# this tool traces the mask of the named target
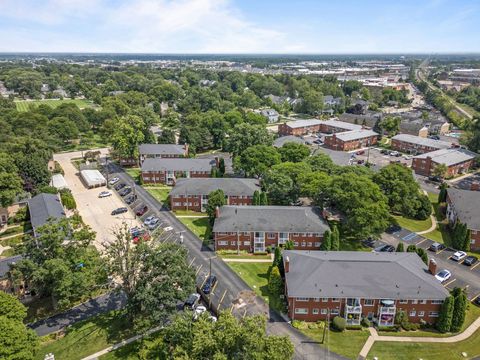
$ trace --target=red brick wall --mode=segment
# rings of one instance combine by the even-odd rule
[[[416,152],[416,154],[421,154],[434,151],[440,149],[438,148],[430,147],[426,146],[422,146],[414,144],[408,142],[400,141],[396,139],[392,139],[391,144],[391,148],[397,151],[406,152]]]
[[[162,183],[163,185],[165,182],[165,176],[166,172],[162,171],[160,172],[142,172],[141,176],[142,176],[143,183],[148,184]],[[207,178],[211,176],[210,172],[194,172],[196,173],[191,172],[190,174],[190,178]],[[183,171],[174,172],[177,179],[182,178],[184,173]],[[152,178],[155,177],[155,179]]]
[[[335,309],[339,309],[339,316],[345,316],[345,305],[346,299],[340,298],[337,302],[330,298],[326,299],[326,301],[322,298],[313,299],[311,298],[307,301],[299,301],[292,297],[288,297],[288,316],[292,319],[313,322],[320,320],[324,320],[327,318],[327,314],[322,314],[322,309],[326,309],[328,311]],[[429,312],[440,312],[441,304],[432,304],[431,300],[426,300],[426,304],[421,304],[419,299],[415,305],[410,299],[407,304],[401,304],[399,300],[395,301],[395,302],[397,314],[401,310],[405,311],[410,322],[417,323],[423,318],[426,322],[433,323],[439,318],[435,317],[429,317]],[[367,317],[369,313],[373,313],[374,316],[378,316],[380,304],[380,299],[373,299],[373,306],[367,306],[364,299],[360,299],[360,303],[362,306],[362,316]],[[295,314],[295,308],[304,308],[308,309],[308,314]],[[313,314],[313,309],[318,309],[318,314]],[[425,315],[421,316],[420,311],[423,311]],[[410,312],[415,310],[415,315]]]
[[[176,210],[187,210],[186,202],[193,204],[188,206],[188,210],[199,212],[201,211],[201,195],[189,195],[188,197],[184,196],[169,197],[170,205],[170,209],[175,211]],[[228,205],[252,205],[253,197],[245,197],[245,196],[241,199],[236,196],[229,196],[228,201]],[[175,203],[180,203],[183,205],[175,205]]]
[[[471,250],[473,251],[480,252],[480,229],[478,230],[476,230],[470,229],[471,233],[471,241],[472,239],[471,246]]]
[[[436,164],[430,157],[423,159],[413,159],[412,163],[412,167],[416,173],[425,176],[429,176],[435,168]],[[468,161],[464,162],[448,167],[447,177],[452,177],[457,175],[463,171],[464,172],[468,171],[473,164],[473,159]]]
[[[358,149],[366,146],[370,146],[375,144],[379,141],[377,136],[373,136],[366,138],[345,142],[342,141],[335,136],[328,136],[324,138],[326,147],[334,150],[347,151]]]
[[[286,124],[280,124],[278,127],[278,132],[280,136],[292,135],[299,136],[304,135],[309,133],[318,132],[320,131],[320,125],[315,125],[303,127],[296,128],[292,128]]]

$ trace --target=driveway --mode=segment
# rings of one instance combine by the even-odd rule
[[[111,211],[119,207],[125,206],[121,198],[112,190],[112,196],[104,198],[98,198],[98,194],[102,191],[108,190],[105,186],[93,189],[88,189],[81,180],[78,169],[72,164],[72,159],[81,158],[82,152],[78,151],[76,152],[54,154],[54,159],[60,164],[64,171],[64,176],[67,183],[68,187],[72,192],[77,204],[77,208],[85,223],[89,225],[96,233],[95,246],[99,249],[103,248],[102,243],[111,241],[113,228],[122,224],[122,222],[126,222],[132,227],[140,224],[136,218],[132,211],[120,215],[112,216]],[[108,148],[100,149],[103,156],[108,153]]]

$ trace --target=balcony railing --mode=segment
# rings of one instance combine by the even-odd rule
[[[380,313],[383,314],[395,314],[396,312],[396,308],[394,307],[387,307],[383,306],[381,307],[380,308]]]
[[[347,304],[346,308],[346,312],[349,313],[362,313],[362,306],[348,306]]]

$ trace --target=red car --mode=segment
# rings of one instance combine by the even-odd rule
[[[146,231],[142,231],[133,235],[133,239],[132,239],[134,244],[137,244],[142,241],[146,241],[150,240],[150,234]]]
[[[136,214],[137,216],[141,216],[145,214],[148,210],[148,207],[145,205],[142,206],[136,210]]]
[[[361,155],[365,154],[365,151],[364,150],[360,150],[356,152],[356,155]]]

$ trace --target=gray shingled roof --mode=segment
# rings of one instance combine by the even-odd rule
[[[325,220],[321,218],[318,211],[312,207],[278,206],[223,206],[219,209],[220,215],[215,220],[213,232],[248,231],[283,232],[313,232],[323,234],[329,227]]]
[[[192,178],[186,179],[184,178],[177,181],[175,186],[170,193],[170,195],[207,195],[211,192],[220,189],[228,196],[252,196],[255,191],[260,189],[259,181],[256,179],[232,178]]]
[[[28,201],[28,206],[30,215],[30,219],[32,226],[34,229],[47,223],[47,220],[50,218],[58,219],[65,218],[65,213],[59,197],[58,195],[54,194],[40,193],[42,194],[37,195],[29,200]]]
[[[450,166],[474,159],[478,155],[470,151],[463,149],[442,149],[434,151],[415,156],[415,158],[425,159],[429,157],[435,162],[439,164],[444,164]]]
[[[289,297],[311,297],[346,298],[351,297],[383,299],[420,299],[441,300],[448,296],[448,292],[434,276],[427,272],[427,267],[416,253],[385,253],[336,251],[332,252],[316,251],[300,251],[290,250],[283,253],[284,263],[288,256],[289,262],[289,272],[285,274]]]
[[[298,128],[312,126],[321,124],[323,122],[322,120],[314,119],[301,119],[303,120],[298,120],[286,122],[286,125],[290,127],[291,128]]]
[[[480,230],[480,191],[463,190],[454,188],[448,188],[447,192],[450,199],[453,203],[456,214],[461,223],[467,224],[469,229]]]
[[[282,147],[285,143],[292,142],[301,144],[305,144],[305,140],[299,137],[291,135],[287,135],[289,136],[283,136],[278,138],[274,141],[273,146],[278,147]]]
[[[204,159],[182,158],[146,158],[141,167],[142,172],[149,171],[164,171],[168,170],[177,171],[210,171],[211,169],[216,163],[214,159]]]
[[[184,145],[169,144],[143,144],[139,145],[139,155],[162,154],[168,154],[183,155],[185,151]]]
[[[373,136],[378,136],[379,134],[371,130],[363,129],[359,129],[361,130],[353,130],[339,133],[335,134],[336,137],[344,142],[349,141],[361,139]],[[332,135],[326,135],[329,136],[334,136]]]
[[[14,263],[18,262],[23,259],[23,255],[18,255],[10,257],[4,259],[0,259],[0,279],[1,279],[5,278],[7,274],[10,269],[10,265]]]
[[[446,142],[439,140],[435,140],[407,134],[399,134],[393,137],[392,136],[392,140],[396,140],[415,144],[440,149],[450,148],[451,147],[451,143]]]
[[[362,126],[357,124],[354,124],[347,122],[337,120],[333,120],[332,119],[324,121],[323,120],[322,124],[347,130],[358,130],[362,129]]]

